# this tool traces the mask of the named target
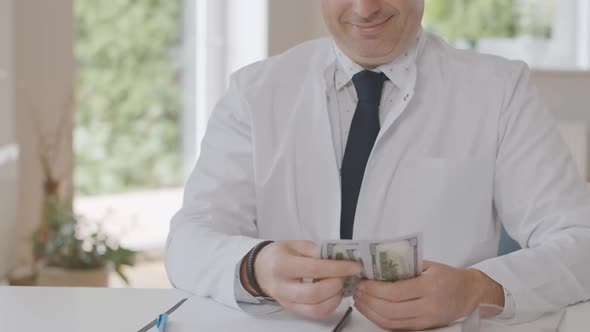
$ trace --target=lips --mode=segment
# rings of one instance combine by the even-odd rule
[[[356,30],[362,33],[372,33],[377,32],[394,16],[391,16],[387,18],[376,22],[372,22],[367,24],[363,24],[351,23],[352,27]]]

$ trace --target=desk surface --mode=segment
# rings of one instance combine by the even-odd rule
[[[159,315],[188,295],[175,290],[110,289],[68,288],[20,287],[0,287],[0,330],[24,332],[34,331],[61,332],[94,332],[137,331]]]
[[[18,287],[0,287],[0,322],[2,331],[48,331],[71,332],[137,331],[160,314],[188,295],[176,290],[109,289]],[[568,308],[561,332],[567,332],[588,331],[590,323],[590,302]],[[513,331],[520,331],[516,326]]]

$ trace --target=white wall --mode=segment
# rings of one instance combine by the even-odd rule
[[[13,55],[12,51],[13,39],[13,9],[12,0],[1,0],[0,3],[0,146],[4,144],[14,143],[14,100],[13,77]]]
[[[315,38],[323,37],[328,35],[328,32],[323,20],[321,5],[320,1],[315,0],[311,7],[312,12],[310,18],[311,16],[311,36]]]
[[[590,71],[533,71],[533,79],[551,110],[555,111],[561,121],[582,121],[590,124]]]
[[[311,26],[308,22],[311,12],[311,8],[313,0],[269,0],[268,6],[269,10],[269,54],[274,55],[280,53],[294,45],[310,39],[311,35]]]
[[[73,160],[71,143],[73,115],[63,116],[64,112],[71,113],[73,106],[74,78],[73,39],[73,0],[0,0],[3,5],[12,4],[11,10],[0,10],[0,24],[9,24],[13,43],[3,49],[13,55],[13,61],[10,65],[12,74],[10,84],[13,88],[14,103],[13,107],[16,124],[14,132],[20,148],[20,171],[17,233],[14,237],[18,245],[10,252],[16,255],[17,277],[29,275],[33,268],[32,245],[32,233],[37,227],[41,218],[44,180],[40,160],[40,142],[47,144],[51,143],[50,164],[54,174],[62,183],[60,193],[65,197],[70,196],[72,191],[72,180]],[[55,141],[56,132],[60,126],[64,135]],[[2,15],[8,15],[9,19],[3,18]],[[43,135],[39,135],[39,126]]]
[[[319,0],[269,0],[269,55],[274,55],[282,52],[302,42],[324,36],[325,33]]]

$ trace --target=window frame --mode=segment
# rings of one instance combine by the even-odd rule
[[[215,105],[225,92],[231,73],[248,64],[266,58],[268,54],[268,0],[184,0],[184,69],[183,82],[184,99],[182,123],[183,169],[186,178],[191,173],[200,153],[200,146],[205,133],[208,120]]]

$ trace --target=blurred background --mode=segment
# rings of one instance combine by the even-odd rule
[[[157,288],[170,287],[161,262],[170,219],[182,204],[182,187],[199,154],[199,147],[211,110],[226,88],[229,75],[243,66],[284,51],[302,41],[326,36],[318,0],[53,0],[0,0],[0,283],[22,285],[67,285]],[[562,131],[583,174],[588,178],[590,107],[590,0],[426,0],[425,29],[439,34],[457,47],[526,61],[533,70],[533,76],[549,107],[558,117]]]

